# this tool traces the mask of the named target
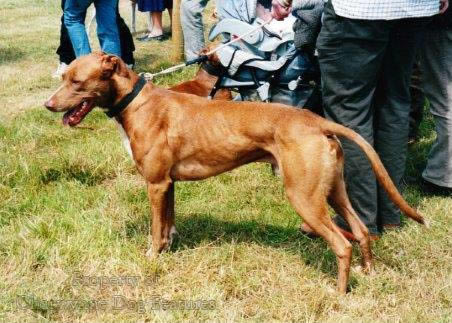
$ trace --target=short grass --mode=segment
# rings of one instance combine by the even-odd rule
[[[375,274],[367,276],[355,271],[351,274],[350,293],[342,297],[334,292],[337,271],[334,255],[322,240],[312,240],[298,234],[299,218],[286,201],[280,180],[271,175],[267,165],[250,165],[205,181],[176,184],[177,213],[176,222],[180,236],[170,251],[151,263],[144,255],[148,245],[149,209],[143,182],[122,147],[114,124],[98,111],[91,113],[79,129],[62,128],[60,115],[49,113],[41,104],[59,83],[49,76],[57,66],[54,52],[57,46],[60,10],[57,1],[0,0],[0,178],[0,322],[137,322],[214,321],[373,322],[452,322],[452,199],[427,196],[421,192],[418,183],[428,150],[434,138],[430,116],[423,123],[421,141],[410,149],[407,174],[410,179],[404,193],[409,202],[420,209],[432,223],[429,231],[408,220],[401,231],[387,234],[374,245]],[[170,43],[159,44],[137,44],[137,71],[153,71],[169,65]],[[193,68],[158,80],[163,85],[178,83],[194,74]],[[359,264],[358,253],[355,247],[353,265]],[[141,15],[140,26],[144,28],[144,19]],[[128,19],[126,8],[122,11]]]

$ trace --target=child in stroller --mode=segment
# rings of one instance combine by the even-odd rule
[[[282,21],[273,20],[260,29],[247,36],[243,40],[230,45],[217,52],[217,56],[221,64],[222,71],[213,92],[221,88],[233,89],[239,92],[242,100],[257,100],[282,103],[298,107],[308,108],[320,114],[322,113],[320,86],[320,74],[316,58],[314,54],[314,45],[320,26],[320,21],[323,8],[323,0],[305,0],[297,6],[295,1],[293,9],[293,14]],[[212,40],[221,35],[226,42],[236,36],[245,34],[271,18],[271,1],[263,0],[233,0],[217,2],[217,11],[219,22],[210,30],[209,39]]]

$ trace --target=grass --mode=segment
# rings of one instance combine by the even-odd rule
[[[452,199],[424,195],[417,184],[430,146],[434,138],[432,120],[429,115],[422,125],[421,141],[410,148],[407,177],[411,179],[404,191],[404,196],[433,222],[428,230],[410,221],[399,231],[386,234],[374,246],[376,272],[369,276],[352,271],[350,283],[351,292],[342,297],[334,292],[337,271],[334,255],[322,240],[312,240],[298,234],[299,218],[286,201],[280,180],[272,176],[267,165],[250,165],[205,181],[176,184],[176,223],[180,235],[170,251],[151,263],[144,255],[148,245],[149,209],[143,182],[121,145],[116,128],[99,110],[91,113],[80,128],[68,129],[61,127],[61,116],[44,110],[42,103],[59,84],[49,76],[57,64],[54,52],[57,46],[60,10],[57,2],[41,0],[29,1],[2,0],[0,6],[0,169],[0,322],[124,322],[209,321],[378,322],[450,322],[452,305]],[[170,43],[157,44],[137,44],[137,71],[154,71],[169,65]],[[157,80],[162,85],[174,84],[191,77],[194,70],[188,69]],[[359,264],[358,250],[355,246],[353,265]],[[140,26],[144,28],[144,18],[140,16]]]

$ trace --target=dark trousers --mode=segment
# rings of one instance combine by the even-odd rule
[[[117,13],[117,22],[119,31],[120,43],[121,48],[122,58],[126,64],[134,64],[135,62],[133,54],[135,48],[132,35],[127,25],[119,14],[119,10]],[[64,24],[63,17],[62,15],[61,19],[60,44],[56,52],[59,56],[61,62],[69,64],[76,58],[69,35],[67,29]],[[65,0],[62,0],[61,4],[63,11],[64,9]]]
[[[422,76],[418,57],[414,65],[410,88],[411,101],[410,122],[409,140],[416,140],[418,136],[419,128],[423,118],[423,112],[425,104],[425,96],[424,92],[422,88]]]
[[[326,117],[356,131],[374,146],[395,184],[399,189],[405,166],[409,123],[410,103],[409,86],[416,50],[420,43],[422,32],[427,21],[427,18],[403,19],[389,21],[348,19],[335,14],[330,0],[325,8],[323,25],[317,43],[322,80],[322,90]],[[389,199],[385,191],[378,185],[373,171],[365,155],[356,145],[346,140],[342,140],[345,156],[345,177],[348,193],[353,207],[372,234],[379,234],[383,225],[400,223],[400,212]],[[345,226],[344,222],[338,217],[338,224]]]

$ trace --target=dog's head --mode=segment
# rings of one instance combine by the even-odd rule
[[[222,44],[218,41],[219,42],[214,42],[208,45],[201,50],[199,54],[200,56],[202,55],[206,55],[211,51],[220,45]],[[220,60],[217,54],[215,52],[207,56],[210,63],[215,66],[219,66],[221,65]]]
[[[80,123],[89,112],[96,106],[104,108],[110,107],[117,101],[118,91],[118,77],[127,77],[129,74],[129,70],[122,60],[116,56],[106,54],[101,52],[97,52],[89,55],[78,58],[69,65],[67,71],[62,75],[63,83],[45,103],[46,108],[54,112],[66,112],[63,117],[63,123],[66,125],[75,126]]]

